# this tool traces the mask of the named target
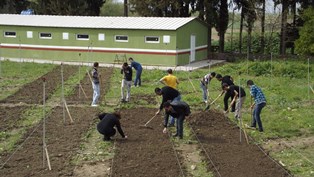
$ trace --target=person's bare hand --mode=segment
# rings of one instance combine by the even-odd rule
[[[163,130],[163,133],[167,133],[167,129],[166,126]]]

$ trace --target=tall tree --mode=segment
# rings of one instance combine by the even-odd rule
[[[229,14],[228,11],[228,1],[226,0],[220,0],[220,1],[217,6],[218,13],[218,18],[216,24],[215,22],[215,27],[218,33],[219,39],[219,52],[222,53],[224,52],[224,46],[225,34],[228,27]]]
[[[24,0],[1,0],[0,3],[0,13],[15,14],[20,14],[22,10],[26,10],[30,3],[28,1]]]

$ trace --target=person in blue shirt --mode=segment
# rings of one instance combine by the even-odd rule
[[[132,69],[132,67],[136,70],[136,74],[134,82],[134,86],[137,87],[141,86],[141,80],[142,68],[141,64],[135,61],[134,60],[131,56],[129,59],[129,60],[131,64],[130,68],[131,67]]]
[[[250,89],[250,93],[254,100],[253,104],[251,105],[251,109],[253,109],[254,107],[253,114],[253,119],[250,127],[248,128],[256,129],[256,123],[258,124],[258,128],[260,132],[263,132],[264,130],[262,124],[262,122],[260,116],[262,110],[266,105],[266,100],[265,96],[260,88],[256,86],[252,80],[248,80],[247,83],[247,85]]]

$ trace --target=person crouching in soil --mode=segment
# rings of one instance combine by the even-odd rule
[[[172,117],[177,119],[176,129],[176,133],[171,136],[176,137],[180,137],[178,138],[183,139],[183,124],[186,116],[189,116],[191,112],[190,113],[190,108],[188,104],[182,101],[176,101],[170,102],[168,101],[164,103],[163,106],[165,110],[164,128],[163,133],[167,133],[167,128],[169,116],[170,114]]]
[[[104,135],[103,141],[110,141],[112,136],[113,137],[116,134],[116,130],[117,129],[120,134],[122,137],[122,138],[126,139],[127,137],[124,133],[121,127],[121,123],[120,122],[121,116],[119,112],[116,112],[112,113],[102,113],[98,115],[100,121],[97,125],[97,129],[100,134]],[[117,128],[115,129],[114,127],[116,127]]]

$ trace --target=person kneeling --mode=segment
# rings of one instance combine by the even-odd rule
[[[100,121],[97,125],[97,129],[100,134],[104,135],[103,141],[110,141],[112,136],[116,135],[116,131],[114,127],[116,127],[116,128],[122,137],[126,139],[127,137],[124,133],[121,127],[121,123],[120,122],[121,116],[119,112],[116,112],[112,113],[102,113],[98,115]]]

